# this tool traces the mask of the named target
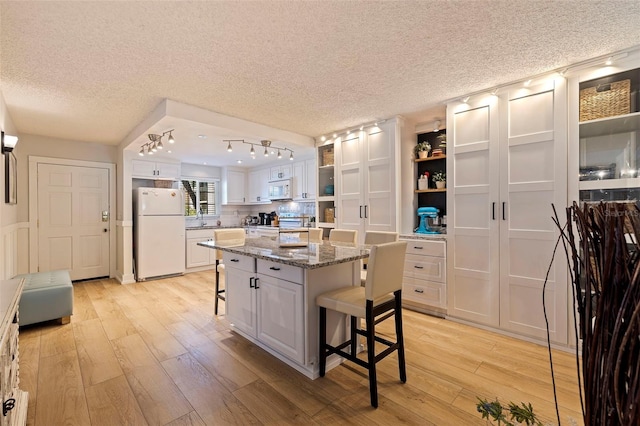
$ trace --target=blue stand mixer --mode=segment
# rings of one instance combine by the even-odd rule
[[[434,230],[430,227],[428,222],[428,218],[437,218],[439,213],[439,209],[432,207],[421,207],[417,209],[417,214],[420,219],[420,223],[418,228],[415,232],[419,234],[436,234],[440,232]]]

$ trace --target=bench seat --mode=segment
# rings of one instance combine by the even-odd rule
[[[19,304],[19,325],[22,326],[45,321],[58,319],[62,325],[70,322],[70,317],[73,312],[73,286],[70,277],[69,272],[65,270],[60,271],[53,271],[18,275],[16,278],[24,278],[24,287]]]

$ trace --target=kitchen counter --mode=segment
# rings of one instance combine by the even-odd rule
[[[399,239],[412,239],[427,240],[446,241],[447,237],[446,233],[438,234],[424,234],[412,233],[410,234],[401,234],[399,235]]]
[[[239,242],[229,244],[218,244],[214,241],[204,241],[197,244],[201,246],[270,261],[307,269],[314,269],[363,259],[369,256],[369,250],[367,246],[358,246],[351,244],[325,241],[319,242],[309,242],[308,247],[286,248],[279,247],[277,239],[266,237],[246,239],[243,245],[238,246]]]
[[[223,225],[220,226],[216,225],[206,225],[202,226],[186,226],[185,229],[188,230],[212,229],[219,229],[238,228],[243,228],[243,226]]]
[[[203,241],[198,245],[223,251],[223,260],[225,267],[225,312],[233,330],[293,368],[312,379],[319,377],[318,364],[318,308],[315,302],[317,295],[340,288],[360,285],[361,259],[369,257],[369,249],[365,246],[356,246],[348,243],[310,242],[308,247],[299,248],[280,248],[276,237],[258,237],[225,242]],[[351,323],[335,311],[328,314],[327,333],[334,345],[349,339]],[[327,360],[327,371],[343,362],[341,358],[333,356]]]

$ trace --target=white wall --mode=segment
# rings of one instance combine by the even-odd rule
[[[18,251],[18,236],[20,233],[18,219],[18,210],[19,204],[15,205],[4,204],[5,180],[4,156],[0,156],[0,228],[0,258],[4,260],[0,264],[0,279],[6,279],[15,276],[20,270]],[[6,104],[0,92],[0,127],[6,134],[17,135],[15,127],[7,111]],[[15,149],[14,153],[17,157],[22,148],[20,142]],[[20,203],[22,197],[18,194],[18,202]]]

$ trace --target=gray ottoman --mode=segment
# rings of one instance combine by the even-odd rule
[[[73,312],[73,286],[68,271],[54,271],[19,275],[15,278],[24,278],[24,287],[19,304],[19,325],[21,326],[56,319],[60,320],[60,324],[66,324],[70,322],[70,317]]]

